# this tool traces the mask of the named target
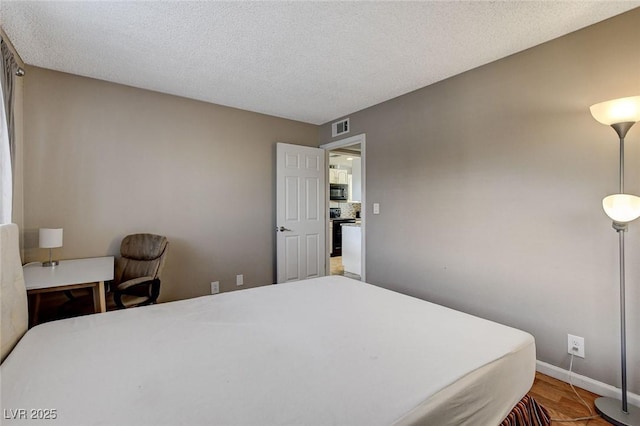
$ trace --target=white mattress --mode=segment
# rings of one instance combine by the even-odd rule
[[[31,418],[31,409],[55,410],[55,420],[31,420],[37,424],[84,425],[384,425],[396,424],[465,425],[497,425],[530,388],[535,374],[535,346],[531,334],[347,278],[333,276],[264,287],[53,322],[32,328],[1,366],[3,424],[15,424],[6,417],[23,408]],[[15,423],[22,425],[30,422],[19,418]]]

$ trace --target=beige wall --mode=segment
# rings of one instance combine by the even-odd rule
[[[317,146],[317,126],[248,112],[38,68],[29,67],[25,78],[24,217],[26,261],[46,258],[44,250],[37,249],[37,228],[42,227],[64,227],[64,248],[55,251],[61,259],[117,254],[122,237],[130,233],[148,232],[166,235],[171,242],[162,287],[161,300],[179,299],[209,294],[211,281],[220,280],[222,292],[236,289],[235,274],[244,274],[244,288],[272,283],[274,279],[275,227],[275,142],[285,142]]]
[[[568,369],[567,332],[586,338],[586,359],[575,361],[575,370],[594,379],[619,386],[618,239],[601,207],[601,198],[617,191],[618,144],[615,131],[594,121],[588,109],[592,103],[624,96],[640,95],[640,9],[406,95],[350,115],[351,132],[348,136],[366,132],[367,198],[367,281],[527,330],[536,336],[538,359]],[[640,223],[633,223],[627,235],[629,389],[640,394]],[[640,194],[640,124],[630,131],[627,138],[627,192]],[[321,127],[321,143],[331,142],[330,123]],[[371,215],[373,202],[380,203],[380,215]]]

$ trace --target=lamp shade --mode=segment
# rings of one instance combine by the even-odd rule
[[[614,222],[625,223],[630,222],[640,217],[640,197],[628,194],[613,194],[604,198],[602,202],[605,212]]]
[[[602,102],[591,106],[590,109],[592,116],[601,123],[606,125],[610,125],[627,122],[636,122],[640,121],[640,96],[634,96]]]
[[[39,248],[53,248],[62,247],[63,243],[63,228],[39,228]]]

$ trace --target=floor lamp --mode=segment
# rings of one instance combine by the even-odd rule
[[[613,226],[619,236],[620,292],[621,360],[622,394],[622,400],[604,397],[596,399],[595,404],[596,410],[606,420],[614,425],[625,426],[640,426],[640,408],[629,404],[627,399],[626,354],[625,303],[625,291],[624,234],[630,222],[640,217],[640,197],[624,193],[624,138],[631,127],[640,120],[640,96],[636,96],[608,101],[593,105],[590,109],[593,116],[596,120],[613,128],[619,136],[620,144],[619,175],[619,193],[607,196],[603,200],[603,207],[606,213],[613,221]]]

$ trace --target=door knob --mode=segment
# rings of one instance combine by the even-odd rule
[[[284,227],[285,226],[281,226],[276,228],[276,231],[284,232],[285,231],[290,231],[292,230]]]

